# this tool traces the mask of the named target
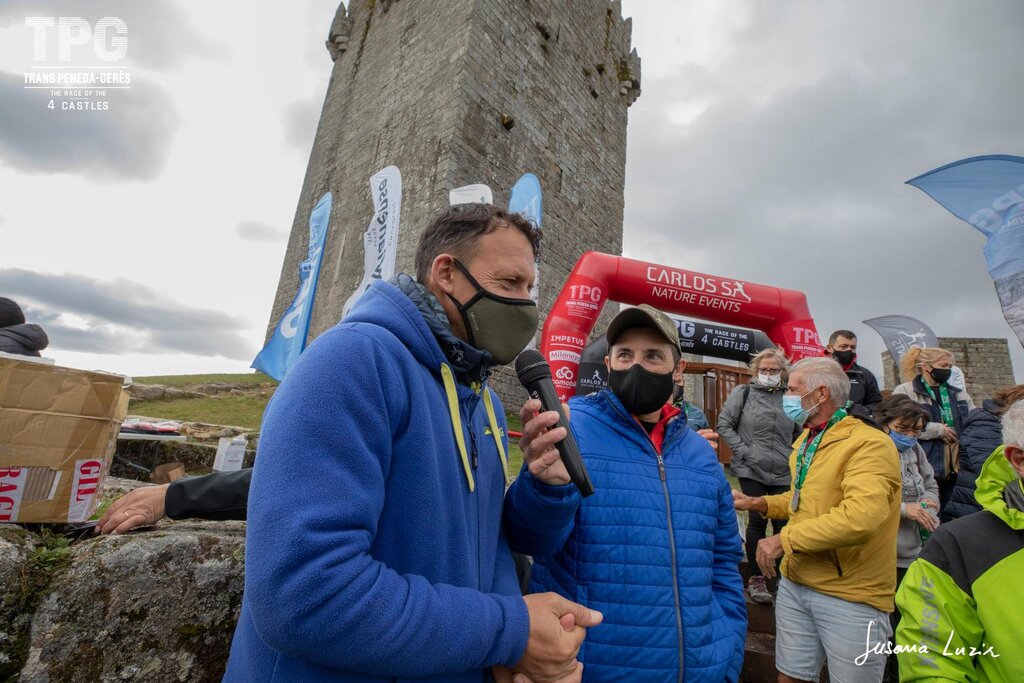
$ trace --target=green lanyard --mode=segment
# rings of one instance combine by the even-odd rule
[[[800,493],[805,481],[808,472],[823,436],[826,431],[848,415],[846,409],[848,405],[838,409],[833,415],[826,426],[812,439],[805,439],[798,452],[796,471],[796,477],[791,505],[792,511],[796,511],[799,505]]]
[[[951,402],[947,385],[943,383],[939,385],[939,396],[937,397],[933,389],[922,379],[922,383],[933,401],[940,404],[943,420],[949,427],[954,428],[955,426]]]

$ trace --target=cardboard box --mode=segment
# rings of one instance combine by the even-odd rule
[[[183,463],[179,462],[172,462],[158,465],[152,471],[150,477],[152,482],[158,485],[167,484],[177,480],[185,476],[185,468]]]
[[[128,392],[124,389],[124,376],[86,371],[0,357],[0,522],[33,522],[76,523],[88,520],[96,509],[115,449],[117,437],[128,406]]]

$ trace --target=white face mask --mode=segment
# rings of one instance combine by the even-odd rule
[[[771,375],[759,371],[758,376],[759,383],[766,386],[779,386],[781,382],[781,374]]]

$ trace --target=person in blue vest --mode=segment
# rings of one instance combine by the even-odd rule
[[[486,384],[490,368],[512,361],[536,333],[537,309],[529,295],[540,237],[528,220],[483,203],[451,206],[424,229],[416,255],[416,278],[401,274],[389,282],[375,281],[341,323],[314,340],[286,376],[267,407],[246,504],[248,520],[243,601],[224,680],[229,681],[298,681],[480,683],[525,676],[534,683],[579,681],[580,666],[576,656],[587,627],[598,624],[602,616],[553,593],[523,596],[501,522],[507,478],[507,431],[502,404]]]
[[[528,401],[522,409],[524,468],[507,495],[504,520],[511,548],[534,557],[531,589],[554,592],[603,612],[603,625],[589,632],[578,656],[584,667],[582,680],[595,683],[619,681],[718,683],[737,681],[743,660],[747,618],[739,565],[743,553],[730,488],[710,443],[688,427],[679,409],[667,403],[673,391],[673,371],[680,359],[677,328],[668,317],[648,305],[622,310],[607,329],[609,388],[569,400],[570,423],[596,492],[584,500],[570,481],[554,445],[566,436],[553,411],[538,413],[540,401]]]

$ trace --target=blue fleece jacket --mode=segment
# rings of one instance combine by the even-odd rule
[[[550,487],[531,477],[525,468],[509,491],[504,518],[513,550],[535,555],[531,592],[550,590],[604,613],[603,624],[589,631],[578,658],[585,664],[583,678],[587,682],[624,681],[710,683],[737,682],[743,659],[747,620],[742,581],[738,569],[742,552],[730,487],[710,445],[679,417],[668,424],[662,446],[665,480],[661,479],[655,448],[642,427],[628,413],[611,390],[570,399],[570,423],[596,491],[582,502],[574,486]]]
[[[507,543],[500,529],[505,477],[480,395],[467,385],[457,385],[460,420],[474,467],[475,491],[470,492],[457,448],[440,369],[446,358],[415,304],[395,286],[377,281],[363,296],[345,321],[321,336],[307,349],[276,392],[265,414],[249,498],[244,598],[225,677],[229,681],[434,681],[477,683],[490,679],[489,666],[515,664],[525,651],[529,622]],[[501,402],[493,398],[501,432],[506,430]]]

